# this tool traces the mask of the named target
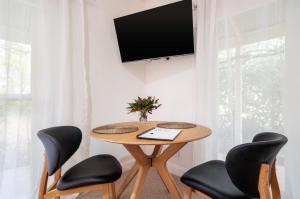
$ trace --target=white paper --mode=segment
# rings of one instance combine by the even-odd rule
[[[141,135],[139,135],[139,138],[151,139],[164,140],[174,140],[181,131],[181,129],[171,129],[159,128],[155,128]]]

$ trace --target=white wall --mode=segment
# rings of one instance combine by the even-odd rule
[[[149,95],[158,97],[163,105],[159,110],[155,111],[149,120],[163,120],[195,122],[196,87],[194,60],[194,55],[172,57],[168,62],[164,59],[153,61],[149,63],[145,61],[134,62],[125,64],[121,63],[117,41],[113,22],[113,18],[174,2],[176,0],[128,0],[124,1],[114,0],[105,0],[103,1],[92,1],[88,7],[88,16],[90,51],[90,70],[92,101],[92,126],[95,127],[104,124],[122,121],[135,120],[137,119],[135,115],[128,115],[125,108],[127,103],[138,95],[145,96]],[[91,144],[90,149],[91,155],[101,153],[109,153],[123,160],[127,160],[129,155],[122,146],[91,139]],[[193,147],[190,143],[175,157],[170,162],[171,170],[178,174],[183,172],[192,165]]]
[[[196,122],[196,81],[195,76],[196,70],[194,61],[195,61],[194,55],[186,55],[184,56],[172,57],[167,61],[166,59],[154,60],[146,65],[146,80],[145,91],[146,95],[157,96],[162,104],[162,107],[152,113],[151,120],[160,120],[177,121]],[[191,142],[181,150],[177,155],[173,157],[169,163],[170,169],[177,174],[180,174],[193,165],[193,145]],[[146,7],[147,9],[175,2],[178,0],[146,0]]]
[[[132,120],[136,120],[135,115],[128,115],[126,109],[127,103],[138,95],[143,95],[144,89],[144,62],[136,62],[122,65],[121,61],[113,22],[113,18],[135,12],[143,8],[144,2],[140,0],[128,0],[124,1],[116,0],[102,0],[100,1],[88,1],[91,3],[87,6],[89,38],[90,70],[92,105],[92,127],[115,122]],[[109,153],[119,158],[123,157],[128,154],[122,146],[99,141],[92,138],[90,148],[90,154]]]
[[[146,82],[145,89],[146,95],[155,96],[159,97],[162,105],[157,111],[154,111],[150,119],[153,120],[178,121],[195,122],[196,98],[196,86],[195,77],[194,56],[188,55],[189,56],[177,57],[172,57],[169,61],[163,60],[152,61],[152,62],[146,65]],[[182,167],[190,167],[193,162],[193,148],[191,143],[182,149],[179,154],[169,162],[176,165],[180,171],[185,169]]]

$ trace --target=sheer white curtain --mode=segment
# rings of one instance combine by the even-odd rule
[[[88,131],[90,128],[90,98],[89,87],[88,64],[88,47],[87,36],[86,9],[84,0],[44,0],[39,2],[39,16],[37,21],[38,27],[38,36],[36,46],[36,61],[33,68],[33,123],[34,121],[33,132],[35,132],[39,129],[59,125],[74,125],[80,128],[83,133],[83,140],[79,149],[75,155],[69,162],[68,167],[85,158],[88,156],[89,144]]]
[[[286,63],[284,77],[284,100],[285,130],[289,139],[286,152],[287,155],[286,168],[290,180],[288,182],[287,187],[289,195],[285,198],[297,199],[300,198],[300,169],[299,149],[300,131],[299,119],[300,107],[299,103],[300,101],[300,94],[299,90],[300,86],[300,80],[299,76],[300,72],[300,58],[299,54],[300,50],[300,27],[300,1],[296,0],[288,0],[287,3],[286,43]]]
[[[80,127],[83,132],[83,140],[80,149],[70,163],[72,165],[88,156],[89,142],[87,134],[90,127],[90,105],[88,69],[88,54],[86,13],[84,0],[0,0],[0,110],[0,198],[13,199],[18,198],[36,198],[41,168],[43,149],[41,144],[37,139],[36,134],[39,129],[57,125],[74,125]]]
[[[286,14],[285,9],[285,1],[275,0],[198,0],[197,47],[196,60],[198,72],[198,122],[212,127],[213,135],[204,142],[200,142],[195,145],[195,164],[212,159],[224,159],[228,151],[235,145],[251,141],[254,135],[260,132],[274,132],[285,133],[283,121],[283,71],[285,63],[285,42],[286,38],[285,29]],[[283,150],[278,157],[278,173],[282,191],[286,194],[287,175],[285,162],[286,158]]]
[[[33,97],[34,95],[33,108],[34,114],[33,119],[36,123],[38,129],[42,126],[46,127],[50,125],[75,125],[82,129],[85,135],[87,135],[87,131],[90,127],[90,98],[89,87],[88,64],[88,54],[87,29],[85,9],[85,1],[81,0],[44,0],[39,2],[39,16],[37,21],[38,27],[37,31],[38,33],[37,43],[35,43],[36,53],[36,57],[33,70]],[[86,136],[84,136],[82,147],[87,154],[88,146]]]
[[[35,16],[36,12],[35,8],[30,1],[24,2],[13,0],[1,0],[0,3],[0,198],[25,198],[29,198],[32,188],[31,167],[33,163],[31,153],[31,144],[32,140],[31,133],[31,113],[32,101],[31,78],[32,39],[32,35],[34,26],[32,22]],[[15,190],[18,186],[18,191]]]

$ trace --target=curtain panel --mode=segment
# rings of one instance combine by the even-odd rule
[[[30,4],[20,3],[19,1],[3,0],[0,3],[0,198],[30,198],[34,188],[31,169],[33,165],[31,151],[32,135],[31,126],[32,102],[31,75],[32,47],[33,21],[36,16],[36,12],[35,7]],[[16,192],[16,186],[20,187]]]
[[[0,198],[13,199],[36,198],[43,160],[43,148],[36,135],[39,129],[60,125],[73,125],[79,127],[83,133],[83,140],[80,148],[68,163],[67,168],[87,157],[89,152],[89,140],[87,134],[90,127],[90,100],[88,66],[88,53],[87,30],[85,0],[0,0],[0,7],[0,139]]]
[[[251,142],[255,134],[262,132],[276,132],[288,135],[284,120],[286,116],[284,109],[288,104],[284,102],[284,80],[285,76],[284,71],[287,60],[286,53],[287,28],[286,24],[287,18],[287,2],[280,0],[270,0],[258,1],[236,0],[225,1],[221,0],[198,0],[197,23],[196,65],[197,69],[198,100],[197,121],[212,128],[213,134],[207,140],[196,143],[194,147],[194,156],[195,164],[199,164],[212,159],[219,159],[224,160],[228,151],[236,145],[244,143]],[[289,186],[291,178],[288,168],[290,164],[285,150],[277,156],[278,174],[281,189],[285,198],[291,198],[292,191]]]

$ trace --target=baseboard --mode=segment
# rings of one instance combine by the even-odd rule
[[[171,174],[178,176],[182,176],[187,170],[188,169],[184,167],[170,162],[169,164],[168,162],[168,169]],[[132,157],[128,156],[125,157],[120,160],[120,161],[122,165],[123,171],[124,172],[128,171],[133,165],[134,163],[134,159]]]

